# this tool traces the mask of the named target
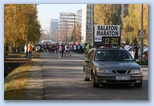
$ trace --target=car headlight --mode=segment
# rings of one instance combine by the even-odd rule
[[[107,74],[112,73],[112,70],[102,69],[97,68],[97,72],[101,74]]]
[[[137,74],[142,73],[142,69],[133,69],[135,70],[131,70],[130,73],[131,74]]]

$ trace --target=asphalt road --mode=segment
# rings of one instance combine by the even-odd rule
[[[42,56],[40,60],[42,69],[42,84],[43,84],[41,88],[43,89],[41,94],[40,95],[42,100],[148,100],[148,68],[143,68],[143,72],[144,76],[143,86],[140,88],[135,88],[132,86],[104,86],[97,88],[93,88],[90,81],[83,81],[83,74],[82,69],[84,57],[84,55],[78,54],[74,54],[73,53],[71,57],[58,58],[58,54],[41,53],[41,57]]]

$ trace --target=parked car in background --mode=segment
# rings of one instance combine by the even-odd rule
[[[39,43],[35,45],[35,51],[38,52],[42,52],[43,50],[43,45]]]
[[[55,44],[55,42],[51,40],[42,40],[40,43],[44,45],[45,44]]]
[[[125,46],[125,48],[130,54],[134,59],[134,53],[133,49],[134,47],[130,45],[126,45],[128,46]]]
[[[148,50],[143,52],[143,57],[142,58],[144,62],[145,60],[148,64]]]
[[[131,55],[134,59],[134,51],[133,50],[134,46],[128,45],[126,45],[125,48]],[[141,46],[138,46],[138,57],[139,59],[141,54],[140,47]],[[143,49],[143,53],[146,51],[148,51],[148,46],[144,46]]]

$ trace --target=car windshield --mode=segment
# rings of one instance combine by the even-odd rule
[[[128,52],[124,50],[98,50],[97,52],[96,50],[95,60],[98,61],[133,61],[133,59],[129,53],[130,52]]]

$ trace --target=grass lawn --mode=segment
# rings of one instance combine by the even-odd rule
[[[24,90],[23,90],[26,86],[28,83],[29,79],[31,76],[30,72],[27,70],[30,70],[32,67],[31,61],[25,59],[25,54],[10,54],[7,56],[5,56],[4,61],[4,75],[5,73],[4,82],[4,100],[23,100],[24,98]],[[39,58],[39,53],[34,52],[33,54],[33,58]]]
[[[18,100],[23,99],[24,91],[22,90],[28,83],[28,81],[31,75],[30,74],[27,70],[31,69],[31,65],[28,63],[25,64],[20,66],[15,69],[6,77],[5,76],[4,83],[4,99],[7,100]]]

